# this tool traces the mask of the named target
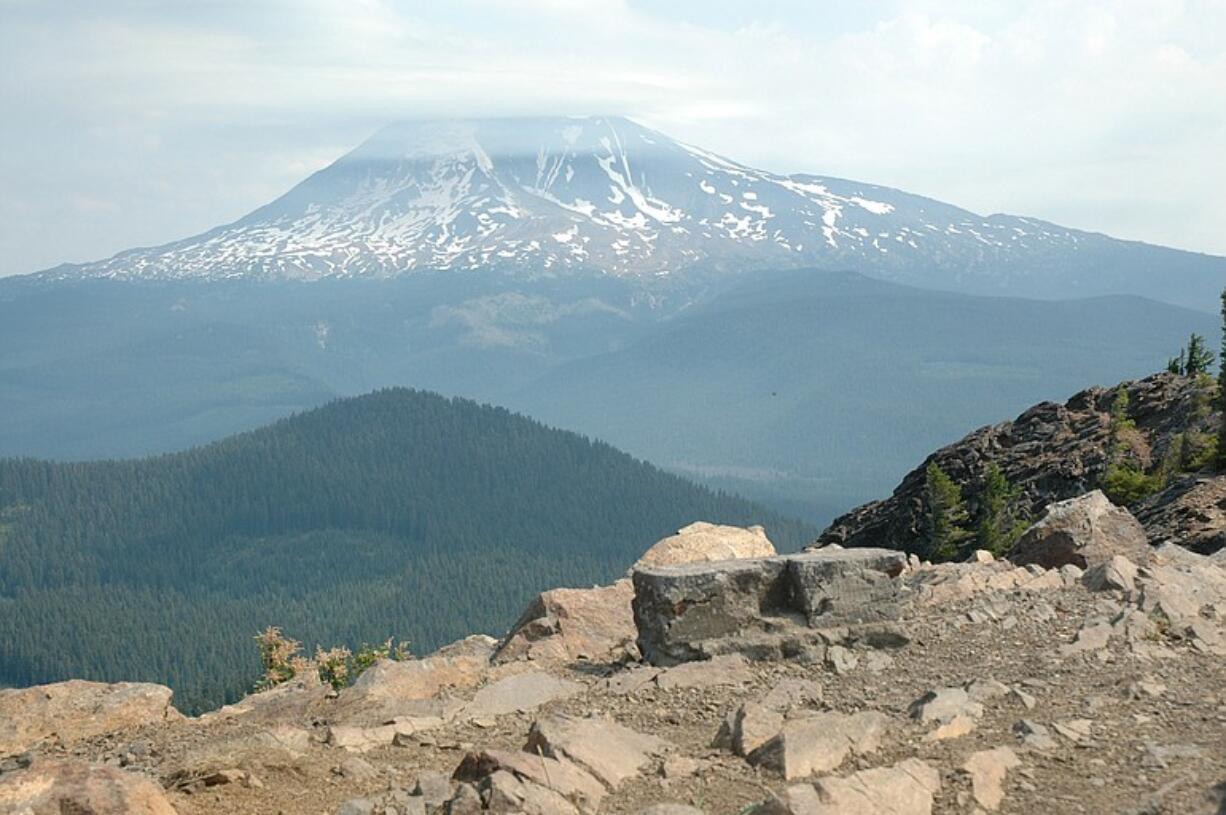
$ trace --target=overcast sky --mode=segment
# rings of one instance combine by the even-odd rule
[[[20,273],[180,238],[241,216],[347,151],[384,123],[410,117],[621,113],[683,140],[765,169],[842,176],[924,194],[983,213],[1006,212],[1197,251],[1226,255],[1226,0],[870,2],[703,0],[459,0],[416,2],[388,0],[0,1],[0,274]]]

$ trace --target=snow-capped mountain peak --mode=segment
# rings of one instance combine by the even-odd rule
[[[540,274],[591,272],[649,279],[688,271],[809,266],[856,270],[899,281],[983,291],[1015,291],[1034,275],[1078,289],[1090,273],[1077,254],[1120,242],[1031,219],[997,215],[988,217],[892,189],[815,175],[781,175],[754,169],[617,117],[421,121],[393,124],[276,200],[233,223],[175,243],[122,253],[106,261],[54,269],[50,275],[124,278],[208,278],[314,279],[324,277],[388,277],[423,270],[511,269]]]

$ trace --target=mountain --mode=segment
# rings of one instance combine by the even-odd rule
[[[633,278],[647,297],[692,300],[695,286],[726,273],[801,267],[857,271],[896,282],[975,293],[1008,294],[1058,299],[1103,294],[1136,294],[1201,309],[1213,301],[1226,278],[1226,259],[1107,238],[1030,218],[1001,215],[983,216],[926,198],[871,184],[807,174],[780,175],[752,168],[616,117],[426,121],[392,125],[269,204],[226,226],[160,247],[127,251],[101,262],[61,266],[42,274],[45,278],[314,280],[321,278],[385,278],[423,270],[501,270],[521,275],[599,274]]]
[[[1109,297],[1059,302],[970,296],[905,287],[859,276],[799,270],[744,284],[669,321],[662,329],[615,351],[562,365],[503,401],[548,422],[595,435],[671,469],[772,502],[820,522],[886,491],[927,452],[960,436],[966,429],[1009,416],[1042,399],[1063,399],[1089,382],[1109,383],[1154,372],[1180,348],[1192,330],[1210,337],[1216,328],[1210,316],[1133,297]]]
[[[66,464],[28,459],[0,459],[0,687],[70,677],[152,679],[173,686],[180,702],[193,711],[236,699],[260,672],[249,636],[268,625],[283,625],[311,645],[409,639],[418,653],[474,631],[503,632],[536,591],[558,585],[588,585],[620,576],[650,543],[697,519],[739,524],[762,523],[780,547],[796,549],[817,531],[727,494],[716,493],[663,472],[599,442],[543,426],[508,411],[398,388],[338,402],[186,453],[128,461]]]

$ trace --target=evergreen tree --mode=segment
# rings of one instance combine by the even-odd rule
[[[926,467],[926,492],[929,556],[933,560],[951,560],[957,556],[965,542],[970,536],[964,527],[969,517],[961,488],[933,461]]]
[[[1221,352],[1219,359],[1218,390],[1219,427],[1216,445],[1215,462],[1215,469],[1220,472],[1226,471],[1226,289],[1223,289],[1221,296],[1221,307],[1222,329]]]
[[[1190,377],[1196,377],[1208,373],[1215,361],[1215,354],[1208,349],[1204,337],[1194,333],[1190,336],[1183,374]]]
[[[1026,528],[1026,522],[1017,516],[1014,505],[1020,494],[1020,490],[1009,483],[999,466],[994,462],[988,466],[980,499],[980,518],[976,531],[977,546],[996,555],[1004,555]]]

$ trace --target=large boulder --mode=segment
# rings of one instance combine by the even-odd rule
[[[695,522],[681,529],[677,534],[662,539],[650,548],[634,565],[634,569],[651,566],[665,566],[704,561],[717,561],[748,558],[758,558],[774,556],[777,552],[761,526],[744,528],[701,522]]]
[[[1022,535],[1008,554],[1008,559],[1018,565],[1035,564],[1051,569],[1070,564],[1086,569],[1106,563],[1118,554],[1140,565],[1147,562],[1150,549],[1144,527],[1125,509],[1115,505],[1098,489],[1081,496],[1049,505],[1043,517]]]
[[[474,635],[446,646],[423,658],[398,661],[382,660],[362,673],[351,686],[343,690],[328,713],[331,720],[350,726],[383,725],[394,719],[449,718],[450,706],[433,701],[451,692],[471,689],[486,681],[490,673],[490,663],[497,641],[485,635]]]
[[[633,588],[629,579],[622,579],[609,586],[586,589],[555,589],[539,594],[521,616],[494,655],[494,661],[499,663],[524,659],[552,665],[564,665],[578,660],[613,661],[625,654],[627,647],[633,648],[636,631],[631,610]]]
[[[0,690],[0,756],[23,752],[39,742],[53,737],[66,744],[101,734],[126,730],[154,723],[183,718],[171,704],[172,692],[169,687],[147,683],[120,683],[110,684],[80,680],[69,681],[14,690]]]
[[[71,760],[39,760],[28,768],[0,776],[0,812],[28,815],[175,815],[175,810],[166,799],[160,786],[147,778],[109,766],[99,766]]]
[[[903,553],[877,549],[828,549],[777,557],[637,568],[633,575],[635,594],[633,605],[640,652],[654,665],[671,665],[737,651],[756,659],[812,657],[822,639],[817,630],[896,619],[900,611],[900,575],[906,563]]]

